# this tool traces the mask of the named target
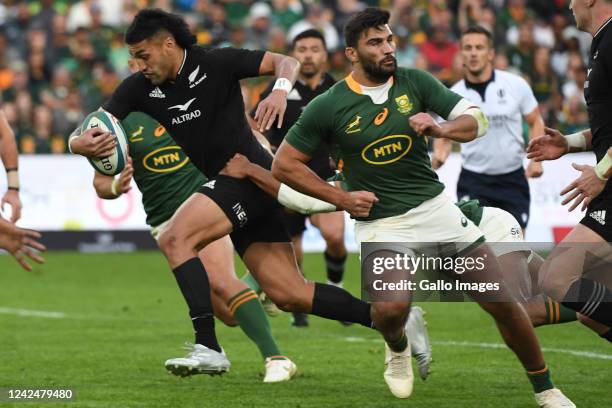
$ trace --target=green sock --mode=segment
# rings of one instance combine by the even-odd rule
[[[269,322],[256,293],[250,289],[245,289],[237,294],[228,301],[228,308],[244,332],[258,347],[264,359],[269,357],[276,358],[284,358],[281,353],[272,335]]]
[[[527,375],[533,387],[535,393],[539,393],[555,387],[554,386],[550,378],[550,371],[546,365],[543,368],[535,370],[530,371],[530,370],[527,371]]]
[[[247,272],[241,279],[247,286],[258,294],[262,293],[261,292],[261,289],[258,283],[252,275],[247,271]]]
[[[574,310],[570,309],[563,305],[553,300],[545,295],[543,295],[544,302],[548,323],[549,324],[555,324],[569,322],[577,320],[577,314]]]
[[[395,352],[401,352],[405,350],[408,344],[408,340],[406,335],[404,331],[401,337],[397,340],[393,342],[387,342],[389,348]]]

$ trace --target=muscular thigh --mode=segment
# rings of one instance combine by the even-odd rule
[[[232,227],[231,223],[219,206],[211,199],[211,198],[195,192],[188,200],[183,203],[169,221],[164,233],[169,233],[180,242],[183,242],[194,248],[213,241],[231,232]]]

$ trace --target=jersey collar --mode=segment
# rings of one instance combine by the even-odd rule
[[[593,37],[597,37],[597,35],[601,33],[608,25],[612,20],[612,17],[611,17],[597,30]]]
[[[187,56],[187,49],[184,49],[184,54],[183,58],[182,63],[177,73],[177,78],[180,75],[185,64]]]
[[[345,78],[348,87],[354,92],[363,95],[364,93],[364,89],[362,88],[366,88],[368,87],[364,87],[360,84],[353,78],[352,73]],[[382,87],[389,84],[392,85],[394,80],[392,75],[386,84],[380,85]],[[376,88],[378,87],[373,87]]]

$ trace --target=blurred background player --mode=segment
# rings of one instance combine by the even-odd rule
[[[457,197],[459,201],[467,199],[478,199],[482,205],[504,209],[513,215],[524,230],[527,225],[529,217],[530,196],[529,187],[526,177],[540,177],[543,171],[541,164],[532,160],[524,171],[523,161],[526,142],[523,137],[523,118],[528,126],[530,139],[543,134],[544,122],[539,111],[538,103],[529,84],[520,76],[493,68],[495,52],[491,33],[481,27],[471,27],[465,31],[461,37],[461,51],[464,67],[464,77],[450,89],[479,106],[488,118],[489,130],[485,136],[474,141],[461,144],[462,167],[457,186]],[[434,169],[439,168],[446,160],[451,150],[451,140],[438,139],[434,141],[435,151],[432,161]]]
[[[298,60],[301,64],[298,78],[287,98],[287,106],[284,117],[282,127],[274,126],[265,133],[274,151],[279,147],[287,132],[298,119],[305,106],[314,98],[328,90],[335,82],[332,76],[326,72],[327,56],[327,50],[324,36],[317,29],[309,29],[298,34],[292,41],[292,56]],[[347,254],[346,248],[344,244],[344,218],[343,211],[323,214],[313,214],[310,218],[311,223],[320,230],[321,234],[325,241],[326,247],[324,254],[328,283],[342,287],[342,281]],[[306,216],[302,214],[286,209],[284,213],[285,223],[293,243],[297,261],[301,271],[303,258],[302,241],[303,233],[306,229]],[[330,157],[327,149],[323,147],[316,152],[308,163],[308,167],[322,178],[326,179],[334,175],[334,170],[331,166]],[[293,313],[293,326],[303,327],[308,325],[307,313]],[[262,101],[272,92],[274,85],[273,80],[259,97]],[[251,112],[251,116],[255,115],[257,105]],[[251,120],[251,126],[256,125]]]

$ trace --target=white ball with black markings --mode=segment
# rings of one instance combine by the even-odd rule
[[[89,114],[85,119],[81,127],[82,132],[93,128],[97,128],[111,133],[115,136],[116,144],[113,152],[110,156],[102,158],[88,158],[89,161],[96,170],[106,175],[113,176],[119,174],[124,169],[128,156],[127,139],[123,128],[117,119],[111,114],[105,111],[96,111]]]

